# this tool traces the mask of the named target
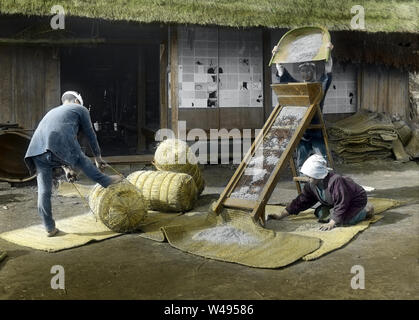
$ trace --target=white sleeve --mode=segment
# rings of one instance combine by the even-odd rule
[[[332,57],[330,57],[330,59],[326,62],[325,67],[325,72],[327,73],[331,73],[332,71],[333,64]]]
[[[283,74],[284,70],[284,66],[278,63],[276,63],[276,67],[278,72],[278,76],[281,77]]]

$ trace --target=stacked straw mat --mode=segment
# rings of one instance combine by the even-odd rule
[[[192,209],[198,196],[198,193],[196,185],[192,177],[188,174],[165,171],[136,171],[128,176],[127,179],[136,186],[141,192],[145,202],[146,207],[151,210],[159,211],[182,212],[188,211]]]
[[[89,205],[92,210],[108,228],[113,231],[121,233],[126,232],[131,232],[137,230],[146,217],[147,212],[142,194],[136,187],[127,181],[123,181],[123,182],[111,185],[104,189],[100,184],[96,184],[89,194]]]
[[[388,115],[361,110],[354,115],[339,121],[330,126],[328,130],[329,139],[332,149],[344,162],[349,163],[359,162],[386,158],[391,156],[394,144],[399,138],[396,129]]]
[[[194,180],[198,190],[198,194],[201,194],[205,187],[205,183],[200,169],[198,165],[198,161],[195,155],[189,147],[186,142],[176,139],[167,139],[160,143],[155,153],[153,164],[158,170],[189,174]]]

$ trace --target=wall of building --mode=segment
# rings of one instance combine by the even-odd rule
[[[409,119],[409,79],[408,72],[391,67],[386,67],[378,65],[364,65],[361,70],[360,79],[361,94],[360,99],[361,108],[376,112],[384,112],[391,115],[397,114],[405,119]]]
[[[58,51],[48,47],[0,46],[0,123],[16,123],[28,130],[34,130],[40,120],[46,112],[56,105],[60,98],[60,64]]]
[[[178,74],[179,120],[186,120],[188,129],[199,127],[205,129],[228,128],[255,128],[263,126],[263,99],[262,30],[243,30],[208,27],[178,27]]]

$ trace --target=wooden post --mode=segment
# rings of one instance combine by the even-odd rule
[[[299,195],[302,192],[300,183],[299,181],[295,179],[298,175],[294,161],[293,156],[292,154],[290,157],[290,166],[294,179],[298,193]]]
[[[362,86],[362,72],[363,74],[362,66],[359,66],[357,70],[357,110],[358,112],[361,108],[361,104]]]
[[[137,152],[141,152],[145,150],[146,146],[145,137],[142,131],[145,125],[145,104],[146,98],[145,100],[146,90],[146,73],[144,52],[142,47],[138,47],[138,71],[137,80],[138,78],[137,85]]]
[[[167,38],[160,45],[160,87],[160,128],[168,128],[168,105],[167,96],[168,95],[167,88],[167,75],[168,55],[168,51]]]
[[[273,110],[272,105],[272,90],[270,85],[272,81],[271,76],[271,67],[269,66],[269,62],[271,58],[272,52],[271,43],[270,30],[264,29],[262,34],[263,44],[263,102],[264,122],[266,121]]]
[[[178,43],[177,30],[177,26],[172,26],[170,29],[170,75],[170,80],[171,102],[171,119],[172,129],[176,137],[178,137]]]

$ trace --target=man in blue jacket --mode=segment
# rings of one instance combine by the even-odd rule
[[[25,156],[25,161],[32,174],[35,170],[37,174],[38,192],[38,212],[47,231],[49,237],[56,235],[59,231],[55,226],[55,222],[52,216],[51,202],[52,180],[53,168],[59,167],[63,167],[68,180],[74,179],[75,175],[74,169],[80,169],[87,177],[106,188],[111,184],[120,182],[123,178],[117,175],[113,176],[107,176],[98,169],[107,166],[101,157],[101,151],[97,141],[96,135],[92,127],[89,112],[83,105],[82,97],[77,92],[71,91],[67,91],[62,96],[62,105],[54,108],[47,113],[39,124],[31,140]],[[79,129],[84,133],[92,149],[95,159],[96,167],[82,151],[81,147],[77,140],[77,136]]]
[[[306,159],[313,154],[319,154],[326,158],[327,158],[326,148],[321,130],[313,129],[307,129],[305,132],[297,148],[297,168],[300,172],[301,167]],[[320,78],[319,82],[322,84],[323,97],[319,104],[321,111],[323,110],[324,101],[332,80],[332,70],[333,64],[332,57],[325,63],[324,72]],[[304,82],[315,82],[315,72],[316,68],[314,63],[310,62],[305,62],[298,65],[298,70]],[[276,64],[277,70],[276,77],[279,83],[291,83],[300,82],[291,76],[291,75],[282,64]],[[316,115],[310,123],[315,124],[319,123],[319,120]],[[328,42],[327,46],[331,51],[333,48],[333,44]],[[275,46],[272,51],[274,55],[278,50],[278,46]]]

